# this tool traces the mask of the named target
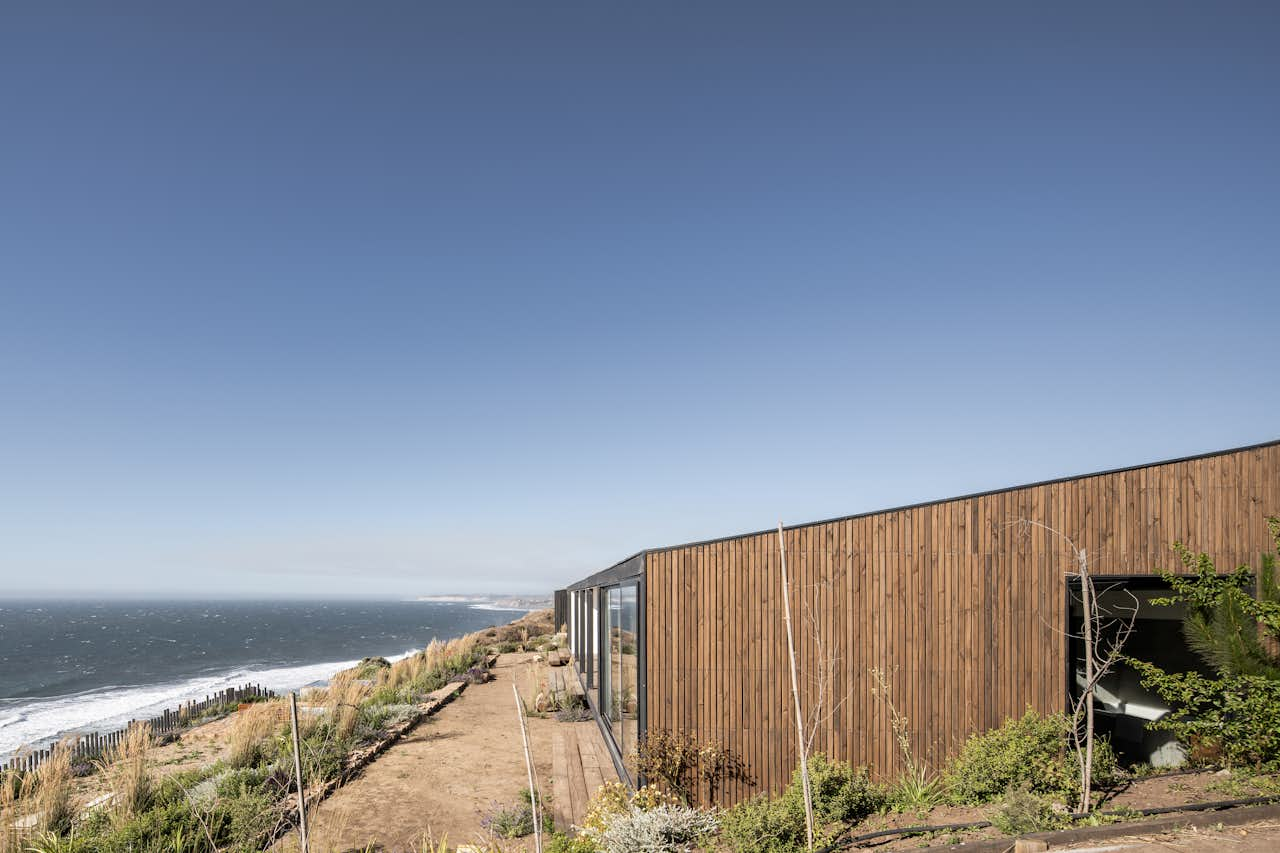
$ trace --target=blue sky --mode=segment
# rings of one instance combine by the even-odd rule
[[[1275,372],[1280,282],[1280,9],[1269,3],[759,4],[424,3],[33,4],[5,8],[0,29],[0,585],[14,593],[380,594],[551,589],[642,548],[1280,438]]]

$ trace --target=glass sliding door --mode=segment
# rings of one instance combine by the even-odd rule
[[[619,709],[621,737],[618,743],[627,771],[633,782],[637,780],[636,757],[638,734],[638,717],[639,705],[638,678],[639,627],[638,618],[637,583],[627,583],[618,588],[620,599],[619,665],[620,669]]]
[[[615,744],[622,750],[622,733],[621,729],[624,680],[621,668],[622,627],[621,620],[621,596],[619,587],[612,587],[607,590],[607,600],[608,628],[606,634],[608,645],[608,652],[606,666],[608,672],[607,717]]]

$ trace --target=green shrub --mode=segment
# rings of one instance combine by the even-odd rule
[[[1026,833],[1048,831],[1061,828],[1067,825],[1069,818],[1064,812],[1055,812],[1051,804],[1046,797],[1034,794],[1025,786],[1006,793],[989,815],[990,822],[1004,834],[1018,836]]]
[[[279,820],[276,798],[262,788],[252,789],[246,787],[235,796],[218,799],[214,814],[217,823],[223,830],[222,837],[226,843],[219,845],[220,849],[249,852],[262,850],[262,841]]]
[[[1007,720],[1000,728],[972,736],[948,767],[945,776],[945,785],[952,800],[960,804],[980,804],[994,800],[1025,785],[1031,793],[1051,795],[1070,802],[1078,795],[1080,774],[1076,756],[1070,745],[1070,721],[1063,713],[1042,717],[1029,708],[1023,718]],[[1116,757],[1107,739],[1095,739],[1092,779],[1095,786],[1105,786],[1115,780],[1118,769]]]
[[[772,800],[764,794],[735,805],[721,814],[721,837],[735,853],[791,853],[804,847],[806,835],[803,812],[797,825],[792,812],[786,808],[781,800]]]
[[[810,758],[808,764],[816,824],[834,823],[845,824],[857,823],[883,806],[883,796],[872,783],[865,768],[854,768],[845,762],[829,762],[823,754],[817,753]],[[803,780],[797,768],[783,799],[793,801],[803,817]]]
[[[575,837],[556,831],[550,837],[544,847],[545,853],[598,853],[598,849],[590,840],[580,837]]]
[[[801,773],[797,768],[786,791],[779,798],[758,797],[733,807],[722,815],[722,834],[733,850],[743,853],[782,853],[803,848],[806,842],[805,808]],[[819,752],[809,759],[810,782],[813,799],[816,842],[825,843],[833,840],[849,826],[859,822],[884,805],[884,796],[871,782],[865,768],[853,768],[846,762],[830,762]]]
[[[1189,644],[1215,674],[1211,678],[1195,672],[1167,673],[1148,662],[1128,660],[1140,675],[1143,686],[1153,690],[1174,709],[1167,716],[1147,724],[1148,729],[1170,731],[1188,751],[1193,761],[1280,770],[1280,583],[1277,579],[1275,554],[1266,554],[1257,573],[1245,565],[1222,577],[1207,554],[1194,555],[1179,542],[1174,546],[1189,577],[1161,572],[1171,588],[1171,595],[1155,603],[1185,606],[1183,630]],[[1266,519],[1277,547],[1280,551],[1280,517]]]
[[[1155,690],[1173,709],[1167,716],[1146,725],[1148,729],[1168,731],[1189,749],[1192,758],[1232,766],[1250,766],[1260,769],[1280,769],[1280,681],[1257,675],[1223,676],[1211,679],[1196,673],[1166,673],[1148,663],[1132,660],[1131,664],[1139,673],[1143,686]]]
[[[354,668],[354,677],[358,679],[372,680],[384,672],[390,669],[391,665],[389,661],[382,657],[366,657],[359,662]]]

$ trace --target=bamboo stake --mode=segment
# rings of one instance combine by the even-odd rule
[[[812,852],[814,845],[814,823],[811,791],[807,763],[807,759],[800,697],[798,688],[797,671],[789,597],[789,584],[786,561],[783,525],[779,520],[778,529],[778,540],[781,559],[781,567],[784,614],[789,656],[791,687],[793,694],[799,758],[801,769],[806,818],[807,849]]]
[[[304,783],[301,764],[299,731],[297,709],[297,694],[290,691],[290,709],[295,772],[297,787],[300,840],[301,844],[301,853],[308,853],[308,838],[306,818],[305,796]]]
[[[1085,754],[1081,781],[1082,791],[1080,809],[1085,813],[1091,812],[1091,773],[1093,760],[1094,738],[1094,695],[1095,691],[1094,652],[1095,605],[1091,578],[1088,567],[1085,549],[1081,549],[1078,558],[1081,579],[1083,614],[1083,635],[1085,647],[1085,672],[1086,690],[1084,698],[1086,719],[1085,726]]]
[[[523,706],[517,687],[513,680],[513,688],[522,738],[527,768],[534,828],[535,844],[535,853],[542,853],[541,834],[541,821],[538,798],[535,780],[533,763]]]

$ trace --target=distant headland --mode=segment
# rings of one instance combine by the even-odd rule
[[[529,611],[550,608],[553,600],[548,596],[526,595],[459,594],[458,594],[438,595],[420,596],[414,600],[424,602],[465,604],[478,609]]]

